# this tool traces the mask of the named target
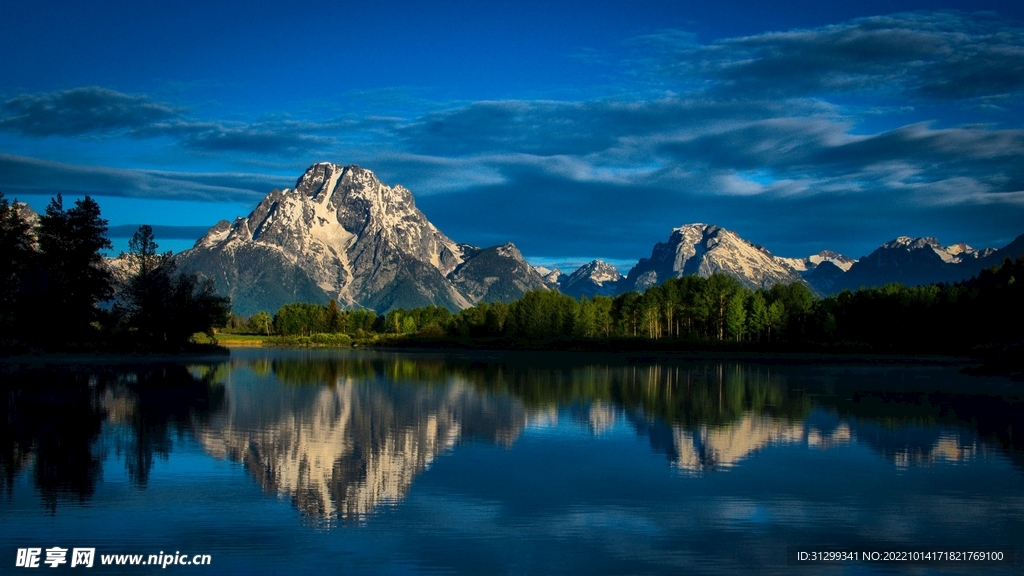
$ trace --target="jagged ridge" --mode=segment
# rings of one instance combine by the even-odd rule
[[[357,166],[342,167],[331,163],[318,163],[307,170],[292,189],[273,191],[245,218],[217,223],[193,248],[176,257],[180,268],[199,272],[214,279],[219,291],[231,297],[235,311],[247,315],[261,309],[273,311],[285,303],[300,301],[323,303],[334,297],[342,306],[371,308],[380,311],[436,304],[456,311],[484,299],[509,299],[521,296],[524,290],[545,287],[543,279],[523,260],[517,249],[477,249],[455,242],[439,231],[415,205],[411,192],[401,186],[390,187],[380,182],[373,173]],[[501,267],[510,284],[498,290],[481,290],[478,286],[493,284],[484,276],[476,277],[474,270],[484,274]],[[466,266],[470,260],[481,257],[489,263]]]

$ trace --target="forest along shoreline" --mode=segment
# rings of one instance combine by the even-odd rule
[[[723,273],[673,278],[640,292],[574,298],[553,290],[534,290],[511,302],[483,302],[456,312],[433,304],[413,309],[393,308],[381,314],[365,308],[342,309],[337,302],[285,304],[273,314],[262,310],[246,318],[232,313],[230,300],[217,294],[212,279],[179,272],[170,253],[159,253],[151,225],[141,225],[129,243],[129,252],[108,261],[101,252],[112,248],[98,204],[87,195],[67,209],[58,193],[40,217],[0,194],[0,229],[3,243],[0,293],[0,357],[83,358],[99,354],[222,355],[243,346],[412,348],[688,355],[692,357],[813,358],[817,361],[883,362],[903,358],[953,357],[980,365],[974,372],[1024,377],[1024,281],[1024,255],[984,270],[965,282],[910,286],[895,283],[820,297],[801,281],[753,289]],[[59,323],[40,321],[39,311],[60,311]]]

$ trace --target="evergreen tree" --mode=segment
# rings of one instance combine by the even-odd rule
[[[733,295],[741,290],[742,286],[734,277],[719,273],[715,273],[708,278],[706,286],[706,298],[709,304],[710,315],[715,329],[715,334],[718,340],[724,339],[726,330],[727,315]]]
[[[343,331],[342,324],[343,326],[342,315],[337,304],[336,300],[332,298],[325,313],[326,317],[326,328],[328,333],[338,333]]]
[[[17,202],[10,204],[0,191],[0,329],[14,337],[18,318],[24,308],[21,304],[23,294],[26,289],[27,276],[32,268],[35,258],[34,240],[31,233],[31,226],[25,218]]]
[[[197,275],[179,274],[175,277],[176,267],[169,252],[160,256],[151,227],[143,224],[129,242],[129,253],[125,257],[133,274],[118,292],[113,311],[129,334],[128,342],[134,347],[149,349],[178,349],[187,344],[194,333],[203,332],[213,336],[212,327],[226,324],[231,318],[229,300],[215,294],[212,280],[200,280]]]
[[[84,342],[96,333],[91,324],[100,317],[98,305],[113,295],[112,277],[104,263],[101,251],[113,247],[106,237],[107,221],[101,218],[99,205],[89,196],[75,202],[74,208],[65,210],[62,197],[59,193],[47,207],[44,215],[40,217],[37,234],[42,266],[42,276],[39,306],[60,310],[63,320],[59,337],[65,343]],[[44,327],[38,334],[43,335],[53,327]],[[59,339],[49,343],[60,346]]]
[[[158,255],[158,246],[155,239],[152,227],[148,225],[142,225],[133,235],[129,242],[129,249],[128,258],[131,266],[140,276],[144,276],[170,259],[170,254]]]
[[[768,308],[767,324],[766,325],[768,332],[768,339],[771,340],[773,332],[777,335],[785,324],[785,310],[781,301],[774,301]]]

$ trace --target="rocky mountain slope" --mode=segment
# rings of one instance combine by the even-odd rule
[[[944,246],[934,238],[913,238],[902,236],[884,244],[867,256],[860,259],[841,275],[833,274],[834,282],[829,288],[821,287],[823,292],[834,293],[846,289],[855,290],[861,287],[880,286],[893,281],[912,286],[940,282],[956,282],[977,275],[980,270],[996,262],[993,258],[999,251],[992,249],[976,250],[963,243]]]
[[[250,314],[262,309],[272,311],[289,302],[325,302],[334,297],[344,306],[371,308],[380,311],[436,304],[456,311],[482,300],[516,298],[528,289],[546,287],[545,282],[511,245],[484,250],[458,243],[441,233],[416,207],[411,193],[402,186],[390,187],[380,182],[372,172],[358,167],[320,163],[309,168],[292,189],[271,191],[248,217],[218,223],[190,249],[175,257],[180,268],[214,278],[218,291],[231,297],[235,313]]]
[[[584,295],[591,297],[595,295],[617,295],[620,291],[620,284],[625,277],[615,268],[606,262],[599,260],[593,260],[578,269],[568,276],[561,278],[558,287],[560,291],[570,296],[577,298]]]
[[[747,242],[733,232],[715,225],[701,224],[689,224],[673,230],[667,242],[660,242],[654,247],[650,258],[642,258],[631,270],[621,285],[623,290],[643,290],[673,277],[695,274],[706,277],[720,271],[734,276],[750,289],[766,288],[778,283],[804,282],[799,273],[763,248]]]

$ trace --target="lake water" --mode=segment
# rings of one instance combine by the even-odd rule
[[[800,550],[906,551],[1024,549],[1024,406],[1019,382],[962,375],[954,365],[827,365],[572,356],[553,354],[412,354],[258,349],[233,351],[229,360],[186,364],[0,364],[4,418],[0,423],[0,573],[35,573],[16,566],[18,549],[40,548],[42,573],[48,548],[68,548],[68,572],[73,548],[95,548],[95,573],[147,574],[163,571],[153,566],[101,565],[102,555],[210,555],[210,566],[168,566],[166,571],[187,574],[618,574],[1021,573],[1017,565],[868,562],[786,564]]]

